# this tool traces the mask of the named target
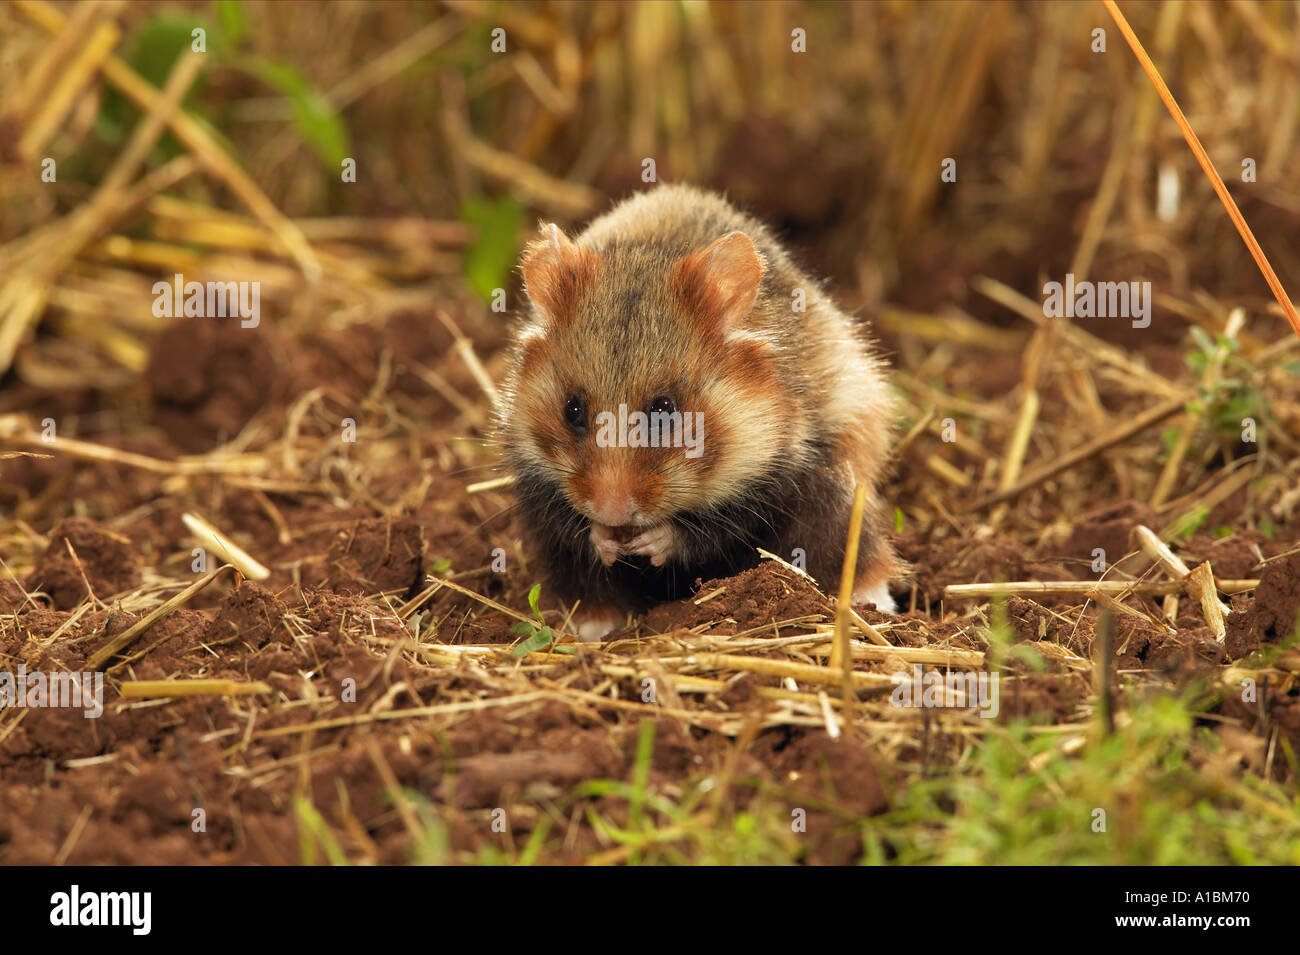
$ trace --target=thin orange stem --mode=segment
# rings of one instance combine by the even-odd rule
[[[1277,276],[1223,181],[1157,69],[1114,0],[1102,0],[1105,6],[1118,26],[1183,135],[1199,164],[1206,175],[1296,334],[1300,337],[1300,317]]]

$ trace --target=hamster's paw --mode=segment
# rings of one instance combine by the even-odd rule
[[[881,580],[870,586],[858,588],[852,593],[852,604],[873,603],[878,611],[892,613],[897,612],[896,604],[888,590],[887,581]]]
[[[598,642],[623,622],[623,615],[612,609],[594,609],[590,611],[584,611],[581,607],[574,618],[579,638],[581,642]]]
[[[610,527],[592,521],[590,528],[590,540],[604,566],[612,566],[618,556],[620,549],[620,542]]]
[[[676,553],[676,536],[671,524],[663,523],[649,528],[629,541],[624,547],[625,553],[650,556],[652,566],[661,566]]]

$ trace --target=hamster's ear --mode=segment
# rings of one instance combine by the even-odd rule
[[[746,318],[753,307],[766,266],[763,258],[748,235],[739,231],[733,231],[719,238],[706,247],[689,254],[678,263],[674,276],[674,282],[689,312],[706,325],[724,332],[736,328]]]
[[[594,253],[579,249],[555,223],[539,223],[541,236],[528,244],[522,259],[521,269],[526,293],[533,304],[552,324],[557,325],[567,320],[576,308],[579,295],[595,273],[598,258]]]

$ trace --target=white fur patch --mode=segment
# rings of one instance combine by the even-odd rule
[[[598,642],[603,640],[605,636],[622,623],[622,617],[612,611],[588,616],[580,615],[577,625],[578,636],[582,642]]]
[[[852,604],[874,603],[878,611],[892,613],[897,612],[896,604],[889,592],[885,581],[881,581],[876,585],[856,591],[852,594]]]

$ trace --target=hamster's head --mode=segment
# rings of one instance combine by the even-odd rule
[[[781,382],[773,324],[765,315],[761,293],[766,263],[747,234],[734,231],[689,252],[643,240],[607,243],[598,250],[571,241],[557,226],[543,225],[541,238],[529,245],[521,266],[532,312],[519,333],[503,411],[503,431],[507,453],[519,477],[544,481],[561,491],[571,507],[594,522],[624,531],[658,524],[682,512],[703,512],[733,499],[788,458],[801,424],[797,400]]]

